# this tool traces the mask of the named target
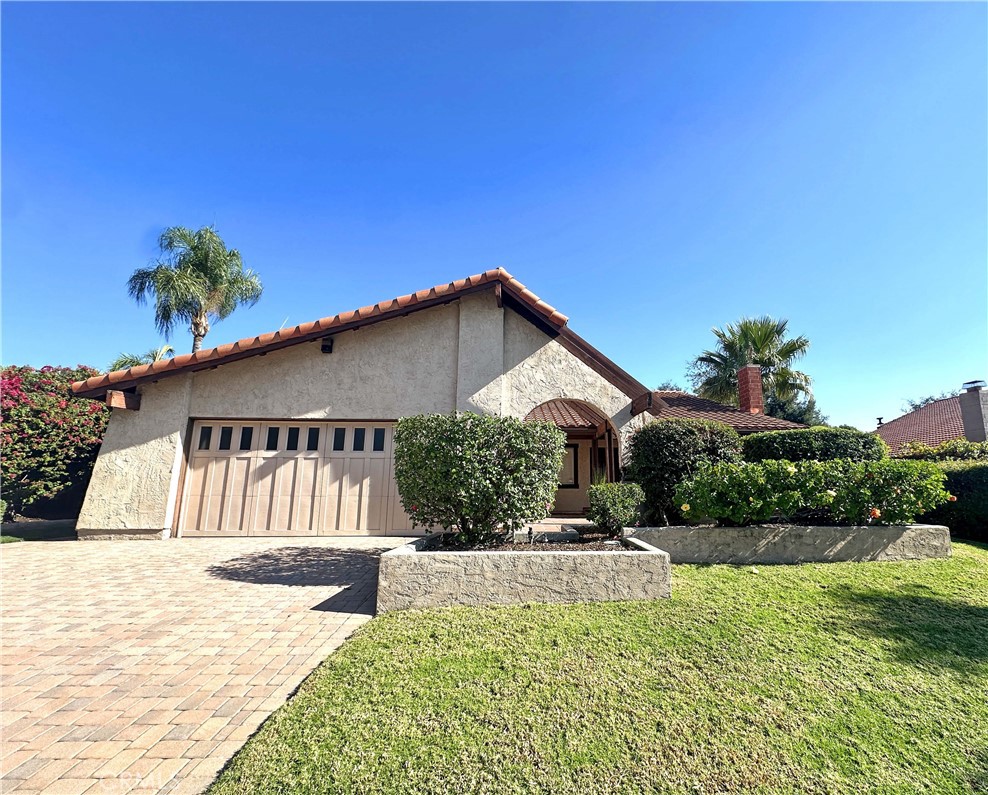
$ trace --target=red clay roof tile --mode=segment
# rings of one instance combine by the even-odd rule
[[[903,445],[911,441],[916,441],[932,446],[955,439],[964,438],[964,431],[959,397],[954,396],[935,401],[884,424],[877,428],[876,432],[889,446],[891,455],[896,456]]]
[[[128,388],[143,382],[247,357],[289,345],[304,342],[345,326],[351,328],[411,311],[421,303],[424,308],[439,300],[450,300],[469,291],[498,284],[517,300],[526,305],[553,328],[560,329],[568,323],[568,318],[540,299],[503,269],[498,268],[449,283],[384,301],[352,311],[321,319],[286,330],[281,330],[203,350],[193,354],[183,354],[167,360],[99,375],[72,385],[73,394],[86,397],[101,397],[108,388]]]
[[[541,420],[551,422],[561,428],[581,428],[595,429],[607,421],[604,415],[591,407],[573,399],[554,399],[541,404],[530,411],[524,420]]]
[[[736,408],[705,399],[685,392],[671,391],[658,391],[654,394],[660,397],[665,406],[659,409],[657,416],[661,419],[668,418],[683,418],[719,421],[729,425],[740,433],[748,433],[775,430],[788,430],[806,427],[800,424],[762,414],[751,414],[742,412]]]

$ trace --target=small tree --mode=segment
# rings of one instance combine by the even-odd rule
[[[513,531],[528,521],[537,521],[547,516],[555,496],[566,436],[550,422],[523,422],[514,418],[463,413],[422,415],[399,419],[395,433],[395,477],[403,507],[415,526],[434,527],[456,532],[462,542],[476,544],[492,537],[502,528]]]
[[[695,474],[703,463],[736,462],[741,460],[741,439],[731,427],[721,423],[687,419],[671,419],[652,422],[637,432],[631,439],[628,466],[625,472],[626,478],[641,485],[645,495],[645,512],[649,521],[668,525],[670,518],[681,515],[674,505],[675,491],[678,485]]]
[[[87,367],[68,368],[47,366],[40,368],[11,366],[3,368],[0,383],[2,412],[2,490],[6,511],[15,514],[41,515],[45,518],[72,517],[80,508],[110,413],[106,405],[93,401],[72,399],[68,390],[72,382],[98,375],[100,371]]]

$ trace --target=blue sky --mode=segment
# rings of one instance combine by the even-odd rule
[[[212,224],[265,280],[264,299],[214,327],[205,343],[215,344],[310,320],[502,265],[570,318],[570,326],[648,385],[682,379],[686,361],[713,342],[709,329],[748,314],[782,315],[814,344],[802,367],[813,377],[819,405],[832,421],[867,427],[900,414],[904,399],[959,387],[964,380],[988,377],[988,8],[981,4],[327,4],[5,3],[2,8],[2,290],[4,363],[105,365],[121,351],[144,351],[158,343],[150,308],[135,307],[124,290],[129,272],[151,260],[163,226]],[[190,348],[185,331],[173,340],[180,353]]]

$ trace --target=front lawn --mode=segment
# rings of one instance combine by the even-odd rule
[[[673,599],[654,602],[441,610],[390,614],[373,620],[322,665],[241,751],[212,787],[211,793],[320,792],[452,793],[763,792],[976,792],[988,790],[988,547],[955,542],[953,559],[919,562],[740,567],[674,566]]]

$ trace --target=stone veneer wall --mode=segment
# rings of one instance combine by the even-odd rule
[[[536,602],[543,603],[642,600],[669,597],[671,593],[671,569],[669,555],[634,539],[630,541],[639,551],[591,552],[444,552],[422,551],[434,539],[435,533],[385,553],[381,558],[377,602],[377,612],[455,606],[506,605]]]
[[[936,525],[904,525],[900,526],[866,526],[692,527],[686,526],[670,527],[627,528],[625,532],[669,553],[672,563],[786,564],[820,562],[877,561],[911,560],[948,557],[952,554],[948,527]]]

